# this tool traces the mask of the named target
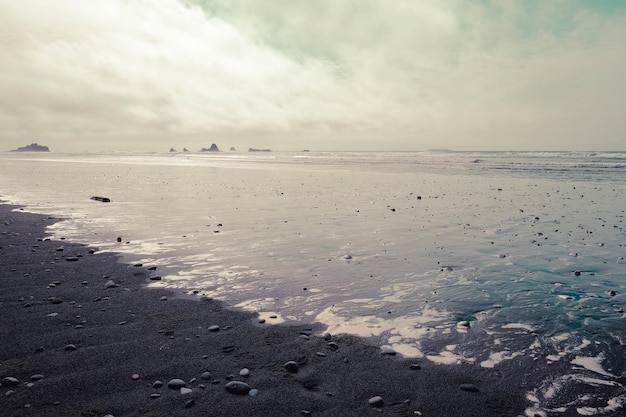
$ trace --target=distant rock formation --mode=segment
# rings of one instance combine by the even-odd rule
[[[183,148],[183,152],[188,152],[190,151],[186,148]]]
[[[229,150],[229,151],[233,152],[237,150],[236,149],[234,146],[231,146]]]
[[[174,148],[170,148],[169,152],[172,153],[174,153],[178,151]]]
[[[36,143],[32,143],[32,144],[22,147],[16,149],[10,152],[50,152],[49,148],[46,146],[40,145]]]
[[[253,148],[249,148],[248,152],[271,152],[271,149],[261,149]]]
[[[221,152],[215,143],[213,143],[210,148],[203,148],[202,147],[201,152]]]

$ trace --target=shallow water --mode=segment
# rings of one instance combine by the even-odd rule
[[[122,252],[128,261],[156,265],[164,280],[152,285],[165,285],[222,299],[232,305],[258,312],[270,322],[302,319],[326,322],[331,333],[346,332],[368,337],[403,354],[445,364],[473,362],[509,377],[513,374],[528,391],[529,415],[609,415],[626,404],[625,378],[626,233],[625,228],[626,153],[464,153],[442,152],[402,153],[309,153],[129,154],[0,154],[1,194],[11,202],[28,205],[28,210],[70,218],[51,227],[50,234],[95,245],[103,250]],[[89,200],[93,194],[112,198],[107,204]]]

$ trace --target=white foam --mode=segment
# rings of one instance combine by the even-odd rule
[[[535,328],[529,325],[521,323],[508,323],[510,324],[503,325],[502,328],[505,329],[523,329],[528,331],[529,332],[534,332]]]
[[[479,364],[485,368],[494,368],[498,364],[506,360],[510,360],[516,358],[514,357],[523,356],[523,352],[518,352],[503,351],[499,352],[491,352],[489,359],[483,361]]]
[[[578,365],[588,370],[596,373],[602,375],[614,378],[618,378],[616,376],[604,370],[601,364],[604,359],[604,355],[601,354],[596,357],[582,357],[578,356],[570,362],[573,364]]]

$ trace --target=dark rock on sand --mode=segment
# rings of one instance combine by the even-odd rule
[[[231,381],[227,383],[225,387],[226,391],[232,394],[237,395],[246,395],[250,392],[251,388],[247,383],[240,381]]]
[[[284,367],[288,372],[293,373],[297,373],[299,368],[299,366],[297,362],[293,361],[289,361],[284,364]]]
[[[111,202],[110,198],[98,196],[93,196],[92,195],[91,200],[98,201],[100,202],[107,203]]]
[[[203,148],[202,147],[201,152],[220,152],[219,148],[218,147],[214,142],[209,148]]]
[[[476,385],[468,383],[464,383],[466,384],[462,384],[458,387],[463,391],[470,392],[479,392],[479,388]]]
[[[2,387],[14,387],[18,385],[19,384],[19,380],[13,377],[6,377],[2,379]]]
[[[176,390],[177,389],[184,388],[186,385],[185,381],[184,381],[181,379],[176,378],[171,380],[167,383],[168,388]]]

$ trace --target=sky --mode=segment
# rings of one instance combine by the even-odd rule
[[[59,151],[84,150],[129,150],[166,151],[170,148],[197,150],[215,143],[222,149],[255,147],[282,150],[421,150],[439,148],[463,150],[626,150],[626,2],[619,0],[472,0],[18,0],[0,0],[0,151],[37,142]]]

